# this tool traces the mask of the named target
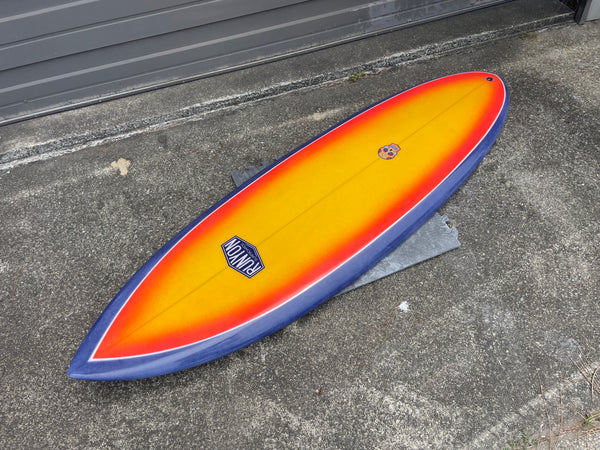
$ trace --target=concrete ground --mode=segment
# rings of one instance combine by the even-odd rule
[[[584,416],[600,411],[600,205],[600,21],[575,26],[571,12],[556,1],[517,2],[241,71],[0,128],[0,445],[4,448],[165,448],[512,448],[536,442],[540,448],[600,448],[600,422],[583,425]],[[506,81],[512,98],[503,133],[477,170],[441,210],[458,229],[461,248],[335,298],[276,334],[219,360],[175,374],[130,382],[85,382],[67,378],[67,368],[84,335],[121,285],[170,237],[235,187],[228,173],[277,158],[352,113],[384,97],[436,77],[468,70],[492,70]]]

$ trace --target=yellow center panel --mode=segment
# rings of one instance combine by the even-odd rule
[[[440,83],[427,89],[409,91],[361,114],[325,135],[290,157],[210,215],[169,252],[136,290],[105,336],[98,352],[100,357],[115,357],[148,347],[159,351],[178,344],[183,345],[207,338],[268,311],[302,289],[324,270],[330,270],[343,259],[393,223],[399,212],[410,209],[423,191],[442,181],[443,167],[463,158],[462,149],[474,145],[469,140],[482,121],[497,89],[480,77],[473,77],[452,83]],[[266,268],[249,279],[227,266],[221,245],[234,236],[238,236],[256,247]],[[399,145],[400,151],[393,159],[385,160],[378,157],[378,148],[393,143]]]

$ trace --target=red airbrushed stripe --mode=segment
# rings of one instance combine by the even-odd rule
[[[408,195],[398,199],[381,217],[374,217],[366,226],[330,252],[329,257],[316,261],[282,286],[275,286],[255,301],[247,304],[234,313],[207,324],[200,324],[167,337],[163,335],[149,342],[133,342],[126,345],[118,340],[136,313],[138,303],[144,302],[146,289],[151,288],[153,279],[164,276],[163,272],[171,270],[178,253],[185,250],[186,243],[198,239],[232,215],[246,202],[261,194],[261,190],[281,177],[285,177],[295,167],[322,151],[327,151],[328,144],[355,127],[375,118],[400,103],[425,91],[452,81],[443,79],[419,86],[389,99],[375,107],[363,112],[359,116],[322,136],[300,151],[294,154],[237,194],[206,218],[169,252],[131,297],[107,332],[94,355],[97,359],[148,354],[180,347],[209,338],[247,322],[275,308],[293,297],[349,259],[380,235],[428,194],[471,152],[495,121],[504,101],[504,91],[490,96],[488,105],[482,110],[486,112],[479,118],[478,123],[452,155]],[[477,74],[470,74],[464,78],[477,77]]]

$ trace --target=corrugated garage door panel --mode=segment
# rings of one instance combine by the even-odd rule
[[[0,44],[8,44],[12,35],[13,44],[0,47],[0,70],[120,44],[141,39],[158,36],[208,24],[227,20],[262,11],[268,6],[279,7],[301,2],[304,0],[286,0],[255,1],[225,0],[189,3],[178,0],[144,1],[88,0],[57,6],[6,18],[6,27],[0,27]]]
[[[361,0],[216,0],[190,2],[179,0],[84,0],[69,2],[54,0],[3,0],[0,21],[0,123],[6,123],[24,117],[198,77],[290,53],[354,38],[393,28],[495,3],[503,0],[447,0],[426,2],[415,0],[366,2]]]

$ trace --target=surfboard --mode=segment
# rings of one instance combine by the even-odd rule
[[[114,297],[85,337],[67,372],[74,379],[115,380],[151,377],[189,368],[216,359],[246,346],[286,326],[326,301],[364,273],[415,231],[452,195],[482,160],[501,130],[508,110],[508,90],[498,75],[484,72],[469,72],[436,79],[389,97],[353,115],[276,161],[195,219],[148,260]]]

